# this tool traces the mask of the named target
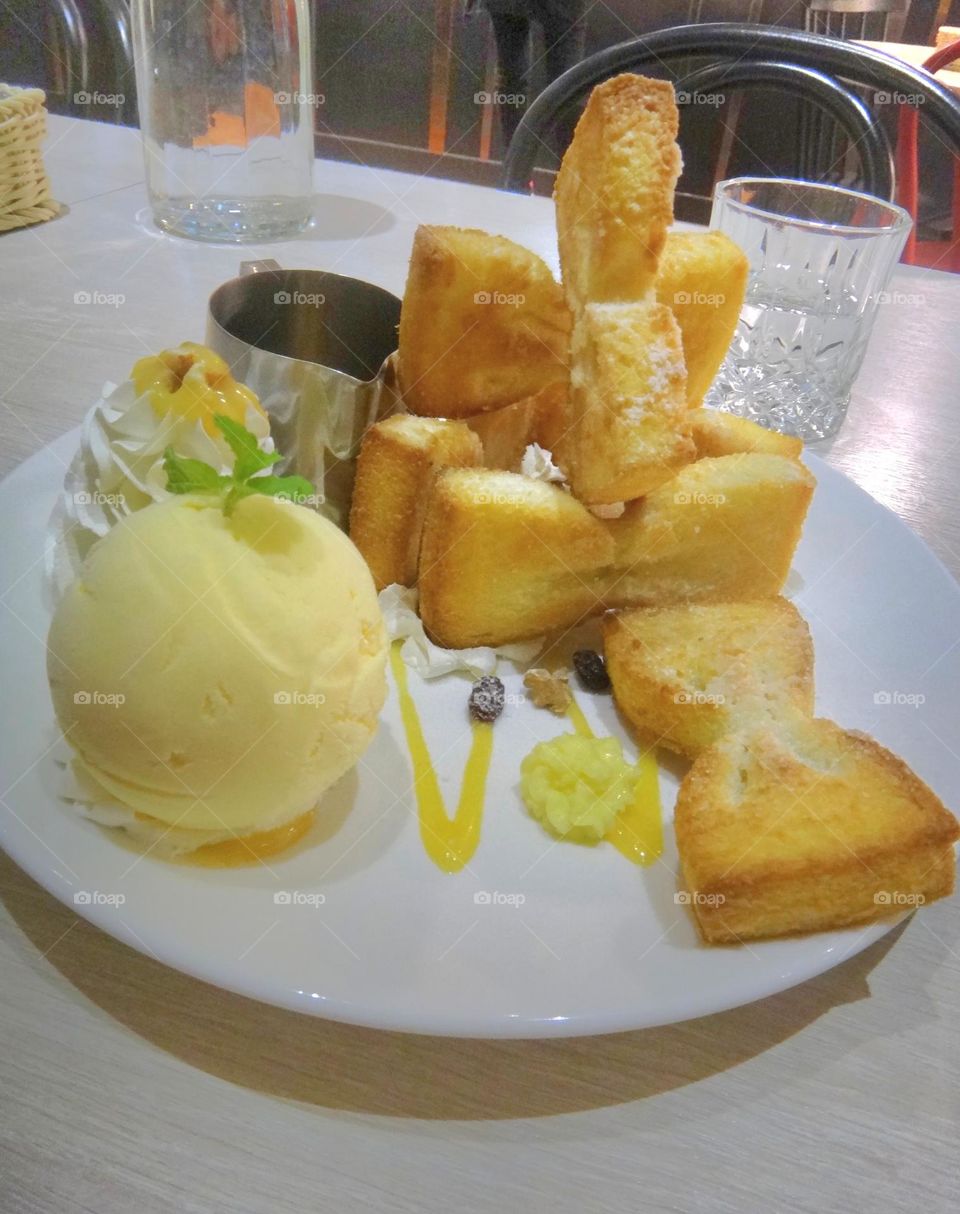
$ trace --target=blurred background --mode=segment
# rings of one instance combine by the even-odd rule
[[[315,136],[317,155],[495,185],[506,140],[524,108],[548,82],[557,65],[557,31],[564,23],[575,26],[566,49],[567,61],[664,27],[719,21],[740,21],[820,30],[839,37],[932,46],[937,28],[960,14],[960,0],[838,0],[613,0],[525,4],[518,0],[311,0],[315,69]],[[135,125],[137,121],[128,0],[0,0],[0,80],[44,87],[51,112]],[[800,101],[754,88],[730,112],[730,99],[722,106],[685,108],[681,136],[686,162],[679,210],[683,218],[702,218],[714,178],[742,173],[792,175],[802,163]],[[533,181],[538,192],[548,192],[564,132],[559,131],[553,150],[545,148]],[[524,11],[549,15],[552,23],[516,20]],[[935,165],[926,189],[937,195],[939,170]],[[229,8],[230,0],[202,0],[208,6]],[[947,164],[941,193],[949,190]]]

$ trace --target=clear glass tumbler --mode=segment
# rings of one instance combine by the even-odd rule
[[[310,220],[314,153],[308,0],[207,0],[197,5],[178,0],[133,0],[133,23],[138,100],[149,196],[155,222],[162,230],[196,239],[237,242],[268,241],[293,236]]]
[[[852,386],[862,363],[875,314],[910,230],[911,218],[902,208],[867,195],[835,187],[785,179],[737,178],[716,185],[710,226],[729,235],[748,255],[750,271],[745,301],[729,353],[707,397],[706,403],[809,441],[835,435],[845,418]]]

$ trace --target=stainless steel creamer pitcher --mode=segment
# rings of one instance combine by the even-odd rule
[[[398,410],[393,354],[395,350],[401,302],[394,294],[372,284],[333,273],[315,270],[284,270],[271,261],[241,263],[241,275],[221,285],[209,298],[206,343],[227,360],[234,376],[256,392],[269,416],[276,447],[285,456],[277,472],[295,472],[309,478],[323,498],[322,513],[346,528],[358,449],[364,432],[373,422]]]

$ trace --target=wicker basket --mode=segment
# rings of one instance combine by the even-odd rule
[[[47,220],[58,214],[60,208],[51,196],[50,185],[42,159],[41,144],[46,132],[45,94],[41,89],[23,88],[0,84],[0,232]]]

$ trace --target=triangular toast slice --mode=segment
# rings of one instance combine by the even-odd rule
[[[780,455],[790,458],[800,458],[804,445],[801,439],[766,428],[749,419],[715,409],[702,407],[689,410],[688,419],[690,433],[697,450],[697,458],[715,457],[741,453],[762,453]]]
[[[628,504],[623,515],[607,524],[617,546],[616,564],[619,571],[607,594],[607,607],[661,605],[673,602],[733,601],[778,595],[788,574],[815,484],[812,474],[798,461],[775,455],[747,453],[697,460],[642,500]]]
[[[400,387],[407,409],[421,415],[459,419],[503,407],[535,394],[552,382],[565,381],[570,319],[561,287],[544,261],[534,253],[509,239],[474,229],[424,225],[415,234],[399,325],[398,370]]]
[[[687,373],[687,399],[692,408],[700,404],[731,344],[745,295],[749,266],[745,253],[723,232],[670,232],[665,241],[656,279],[657,300],[673,311],[681,330]]]
[[[375,424],[367,431],[359,454],[350,515],[350,537],[369,565],[378,590],[394,582],[407,586],[415,584],[424,510],[434,478],[441,468],[479,465],[483,456],[481,441],[464,423],[399,414]]]
[[[421,616],[429,633],[441,645],[458,648],[528,639],[570,626],[584,616],[602,611],[600,571],[613,559],[613,543],[603,523],[572,495],[553,484],[509,472],[480,468],[446,470],[437,478],[426,508],[420,556],[419,575]]]
[[[813,714],[813,648],[807,624],[790,601],[778,596],[763,600],[703,605],[689,604],[626,611],[603,618],[604,655],[618,706],[637,734],[692,758],[731,731],[760,726],[791,707],[805,714]]]
[[[501,409],[471,416],[465,423],[480,437],[483,448],[483,463],[485,467],[506,471],[519,472],[524,454],[528,446],[534,443],[552,452],[566,427],[567,385],[559,381],[549,385],[534,396],[525,398]]]
[[[958,822],[928,787],[898,758],[865,735],[844,730],[831,721],[795,719],[777,729],[729,737],[701,753],[681,785],[675,809],[675,829],[689,902],[706,942],[721,943],[839,928],[869,922],[899,910],[910,909],[949,894],[953,890]]]

